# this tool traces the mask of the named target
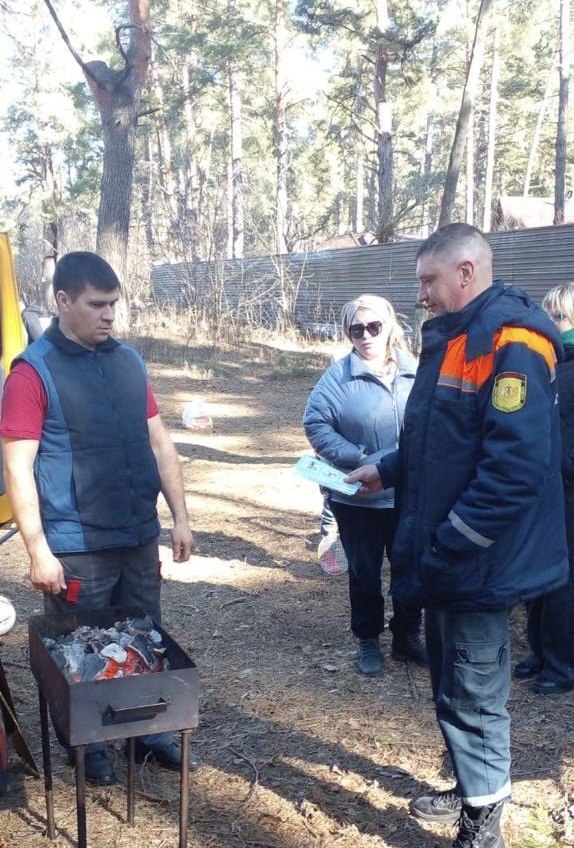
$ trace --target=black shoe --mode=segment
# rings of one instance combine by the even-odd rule
[[[182,751],[180,742],[175,739],[168,743],[150,744],[143,743],[140,739],[135,738],[135,757],[136,761],[141,763],[148,759],[155,762],[160,766],[167,769],[175,771],[179,771],[181,767],[181,757]],[[190,751],[188,762],[188,769],[193,770],[199,766],[199,761],[192,756]]]
[[[412,662],[421,666],[428,666],[428,660],[426,648],[421,639],[418,633],[409,635],[402,637],[394,637],[392,643],[391,652],[391,656],[395,661],[404,662]]]
[[[118,779],[111,762],[107,755],[104,751],[99,751],[89,752],[85,752],[85,775],[86,781],[92,784],[103,786],[108,786],[117,783]]]
[[[514,666],[513,673],[513,677],[517,679],[526,680],[538,675],[542,670],[542,663],[536,655],[530,654],[524,659],[520,661]]]
[[[463,805],[461,813],[458,835],[451,848],[504,848],[504,842],[500,828],[501,816],[505,802],[499,802],[485,807],[474,808]]]
[[[417,818],[426,821],[440,823],[451,823],[459,820],[462,808],[462,801],[456,787],[455,788],[433,794],[429,796],[421,796],[410,803],[410,813]]]
[[[574,688],[574,684],[560,684],[542,674],[541,674],[532,685],[532,689],[539,694],[544,695],[557,695],[569,693]]]
[[[380,650],[378,638],[359,639],[359,654],[358,667],[360,672],[365,675],[372,676],[380,674],[383,670],[383,660]]]

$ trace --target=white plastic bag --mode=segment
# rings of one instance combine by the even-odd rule
[[[201,398],[193,398],[190,402],[185,405],[182,412],[182,423],[188,429],[199,431],[213,430],[213,423],[206,406],[204,402]]]

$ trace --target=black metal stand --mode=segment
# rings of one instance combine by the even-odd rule
[[[40,718],[46,806],[47,814],[47,837],[53,841],[56,837],[54,812],[48,705],[46,699],[39,689]],[[75,770],[78,848],[87,848],[86,802],[85,797],[86,782],[85,777],[85,744],[73,748],[75,760]],[[181,730],[182,761],[180,775],[179,848],[187,848],[187,837],[189,798],[189,771],[188,767],[189,753],[190,730]],[[135,791],[134,787],[135,761],[135,738],[128,738],[127,743],[127,757],[128,761],[127,778],[127,823],[134,827],[135,817]]]
[[[48,711],[47,701],[39,689],[39,700],[43,762],[45,794],[47,813],[47,835],[51,840],[55,840],[55,829],[53,805],[53,791],[51,761],[50,746]]]

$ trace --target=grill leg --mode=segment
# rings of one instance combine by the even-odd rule
[[[39,689],[39,702],[41,733],[43,763],[45,794],[47,817],[47,835],[49,839],[55,840],[55,828],[53,798],[53,790],[50,745],[50,741],[47,700]]]
[[[180,810],[179,833],[179,848],[187,848],[188,809],[189,801],[189,748],[190,730],[181,730],[181,759],[180,782]]]
[[[130,826],[134,825],[135,815],[134,817],[135,809],[134,777],[135,743],[135,738],[131,737],[127,741],[127,761],[128,765],[127,774],[127,821]]]
[[[77,816],[78,848],[87,848],[86,810],[85,793],[85,746],[78,746],[74,748],[75,764],[76,794]]]

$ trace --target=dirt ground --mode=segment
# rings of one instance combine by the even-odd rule
[[[346,576],[324,577],[316,558],[320,496],[313,485],[294,476],[292,466],[307,446],[300,424],[304,403],[326,360],[308,352],[278,351],[254,343],[217,353],[147,340],[153,385],[182,460],[197,549],[191,564],[175,565],[164,551],[164,627],[196,661],[201,683],[199,727],[192,733],[192,747],[202,763],[190,776],[189,847],[199,848],[449,848],[454,828],[423,825],[408,815],[408,800],[431,788],[448,786],[451,780],[433,713],[426,671],[390,660],[388,632],[382,638],[387,663],[383,678],[367,679],[356,673],[356,644],[350,632]],[[504,828],[507,848],[553,848],[574,844],[574,693],[551,700],[535,695],[526,683],[514,683],[511,696],[514,802],[506,808]],[[122,783],[109,789],[87,788],[88,845],[161,848],[178,845],[178,777],[147,764],[137,770],[135,827],[126,825],[126,797]],[[9,793],[0,800],[0,848],[67,848],[76,844],[74,773],[52,740],[56,841],[47,841],[43,782],[32,777],[12,750]],[[41,612],[41,598],[28,587],[26,555],[18,535],[0,546],[0,592],[12,596],[18,611],[17,625],[0,641],[1,656],[24,732],[38,764],[42,765],[37,692],[27,661],[27,616]],[[181,427],[181,407],[197,394],[207,402],[214,422],[213,432],[196,433]],[[513,613],[513,658],[525,652],[523,610]],[[112,752],[117,771],[125,781],[125,757],[118,743]],[[163,545],[168,541],[169,516],[162,502]]]

